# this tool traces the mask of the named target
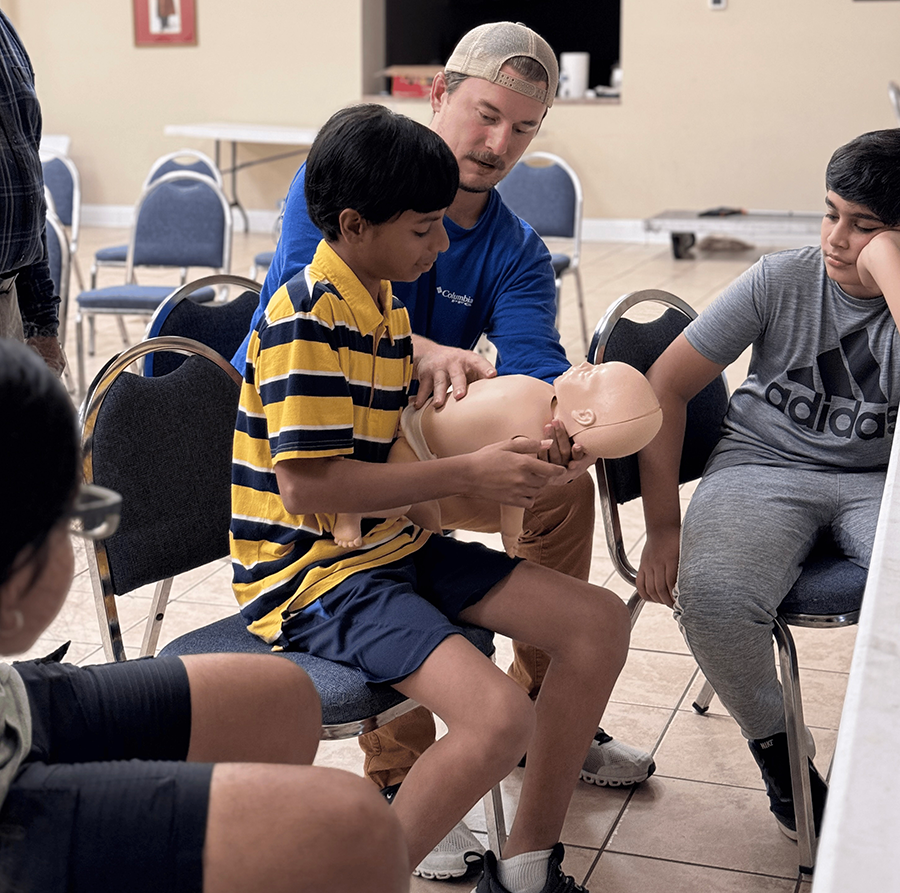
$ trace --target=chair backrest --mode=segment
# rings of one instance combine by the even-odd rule
[[[583,193],[580,179],[568,163],[558,156],[543,152],[534,152],[522,157],[496,188],[507,205],[513,212],[524,220],[543,238],[565,238],[574,240],[573,253],[576,257],[580,249],[583,206]]]
[[[598,324],[588,354],[588,360],[595,363],[615,360],[627,362],[645,373],[653,362],[697,314],[690,306],[675,296],[660,290],[645,290],[627,294],[612,305]],[[618,505],[640,496],[640,477],[637,455],[612,460],[599,460],[596,465],[600,510],[610,556],[616,570],[625,580],[634,585],[638,573],[627,556],[618,513]],[[728,391],[724,375],[716,379],[689,402],[678,481],[683,482],[700,477],[711,452],[720,436],[722,422],[728,403]],[[666,308],[662,314],[644,323],[623,317],[633,306],[650,301]],[[629,603],[633,623],[643,603],[636,592]]]
[[[229,554],[229,540],[232,442],[241,378],[229,363],[209,347],[187,339],[170,337],[143,342],[120,353],[106,364],[90,386],[81,411],[84,479],[120,492],[123,498],[121,522],[115,534],[103,542],[88,542],[88,560],[97,602],[107,619],[107,628],[100,626],[109,659],[125,659],[114,597],[150,583],[169,582],[174,576]],[[169,375],[148,379],[126,370],[131,363],[156,350],[181,350],[190,354],[189,359]],[[149,632],[142,653],[154,653],[156,640]],[[150,612],[158,617],[156,636],[165,602]]]
[[[166,174],[147,185],[137,203],[126,262],[126,282],[132,281],[134,266],[209,267],[226,273],[230,269],[232,234],[232,216],[228,200],[219,186],[208,177],[192,172]]]
[[[65,346],[65,339],[71,268],[71,257],[68,240],[62,224],[54,211],[48,207],[46,215],[46,237],[50,275],[54,285],[54,289],[60,300],[58,317],[59,321],[59,336],[61,344]]]
[[[224,186],[221,173],[215,162],[204,153],[193,149],[181,149],[162,156],[154,161],[144,182],[144,187],[168,173],[176,172],[180,173],[193,172],[212,178],[220,187]]]
[[[594,363],[614,360],[626,362],[645,373],[656,359],[697,314],[689,305],[674,295],[660,290],[642,290],[625,295],[612,305],[596,328],[587,358]],[[728,403],[728,391],[725,377],[717,378],[691,400],[689,404],[679,477],[681,483],[700,477],[711,452],[720,437],[722,420]],[[620,504],[640,496],[640,483],[637,455],[598,462],[598,470],[603,466],[616,502]],[[630,309],[643,302],[652,302],[667,308],[661,315],[644,323],[624,317]]]
[[[69,231],[70,248],[73,252],[77,247],[80,228],[81,195],[80,178],[77,168],[71,158],[61,153],[47,149],[41,149],[40,153],[45,187],[52,197],[54,210],[60,221]]]
[[[899,125],[900,123],[900,86],[896,82],[890,81],[888,87],[889,98],[894,112]]]
[[[230,274],[220,274],[201,278],[179,288],[160,305],[151,319],[144,339],[170,335],[185,337],[207,345],[224,357],[232,357],[245,338],[254,312],[257,306],[261,285],[253,280]],[[185,361],[185,354],[159,351],[149,354],[144,361],[144,376],[156,376],[168,374]],[[197,303],[189,298],[199,289],[229,285],[242,289],[241,293],[226,303]]]

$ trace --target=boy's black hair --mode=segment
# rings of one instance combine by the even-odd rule
[[[887,226],[897,226],[900,222],[900,128],[864,133],[835,151],[826,169],[826,189],[834,192],[846,201],[865,206]]]
[[[458,190],[459,172],[455,157],[443,139],[423,125],[377,104],[364,104],[343,109],[333,115],[318,133],[308,155],[305,178],[305,195],[310,219],[323,233],[326,241],[335,241],[340,234],[339,215],[346,208],[354,209],[369,223],[382,224],[408,210],[427,213],[448,207]]]

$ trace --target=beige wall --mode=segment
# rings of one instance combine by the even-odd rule
[[[821,205],[823,168],[833,148],[865,130],[897,126],[887,99],[887,80],[900,78],[900,2],[859,2],[855,0],[730,0],[726,11],[709,11],[706,0],[623,0],[622,49],[624,96],[621,106],[555,105],[533,147],[563,154],[584,178],[587,218],[641,218],[667,207],[705,207],[722,204],[748,207],[817,210]],[[360,98],[363,70],[364,18],[361,0],[269,0],[254,4],[232,0],[198,0],[198,47],[134,48],[131,6],[127,0],[11,0],[4,3],[29,48],[37,73],[46,131],[71,135],[71,153],[83,174],[86,204],[131,205],[150,161],[186,141],[162,136],[164,124],[222,120],[319,126],[334,109]],[[241,175],[242,199],[249,208],[271,210],[288,185],[297,163],[293,159],[250,169]],[[272,149],[242,146],[242,158],[262,157]],[[427,106],[419,102],[409,112],[427,121]],[[195,147],[211,151],[211,143],[194,142]]]
[[[361,78],[361,0],[266,0],[254,4],[241,0],[197,0],[198,45],[194,47],[134,47],[131,0],[91,0],[87,4],[64,0],[26,0],[18,5],[14,21],[33,59],[46,133],[68,133],[72,139],[70,152],[82,175],[85,204],[131,205],[136,200],[146,170],[157,156],[189,144],[212,154],[212,143],[163,136],[165,124],[222,121],[291,125],[321,124],[335,108],[359,99]],[[297,165],[294,159],[250,169],[241,175],[242,200],[248,208],[272,209],[286,189]],[[241,147],[241,157],[251,158],[273,153],[273,147]],[[341,57],[329,50],[337,43],[345,49]]]
[[[898,126],[887,98],[888,80],[900,80],[900,2],[858,2],[854,0],[729,0],[726,11],[710,11],[706,0],[623,0],[622,47],[624,94],[620,108],[553,107],[539,146],[566,156],[586,180],[586,216],[597,218],[640,218],[666,208],[703,208],[716,205],[817,211],[822,205],[824,167],[834,148],[866,130]]]

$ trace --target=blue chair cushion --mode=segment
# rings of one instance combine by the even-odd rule
[[[159,655],[180,655],[210,653],[239,653],[274,654],[291,660],[299,665],[307,672],[319,694],[322,703],[323,723],[327,725],[351,722],[376,715],[404,701],[405,697],[389,686],[370,684],[365,681],[359,670],[305,653],[297,652],[272,652],[269,646],[247,631],[244,619],[236,614],[181,636],[162,648]],[[463,627],[464,635],[485,654],[491,655],[494,649],[492,632],[476,627]]]
[[[275,253],[273,250],[260,252],[254,256],[254,264],[259,267],[267,267],[271,266]]]
[[[135,312],[146,311],[153,312],[178,286],[147,286],[134,284],[112,286],[86,291],[79,294],[76,300],[79,306],[85,310],[116,309],[126,311],[131,310]],[[204,303],[214,300],[216,291],[212,288],[204,288],[191,294],[190,299],[199,303]]]
[[[95,260],[101,263],[117,263],[126,264],[128,245],[117,245],[98,249],[95,253]]]
[[[803,614],[820,615],[849,613],[860,610],[867,577],[867,570],[842,557],[828,556],[808,559],[804,564],[801,575],[779,607],[780,614]]]

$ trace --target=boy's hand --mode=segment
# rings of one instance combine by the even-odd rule
[[[639,595],[645,600],[662,604],[672,607],[674,603],[674,590],[677,578],[679,555],[679,529],[677,526],[655,534],[648,533],[646,542],[642,552],[636,584]]]
[[[548,450],[551,445],[548,440],[540,441],[522,437],[518,437],[484,447],[469,455],[473,471],[470,490],[462,495],[487,499],[504,504],[528,508],[532,505],[535,498],[546,485],[566,475],[566,468],[538,459],[536,454],[542,450]]]
[[[445,404],[451,388],[455,400],[464,397],[470,382],[484,378],[494,378],[497,374],[495,367],[474,351],[451,347],[414,335],[414,376],[419,382],[418,391],[412,402],[416,409],[421,408],[433,393],[434,397],[433,405],[437,409]]]
[[[543,430],[545,440],[550,440],[550,445],[546,450],[542,450],[538,453],[538,457],[552,464],[566,468],[567,474],[554,479],[551,483],[562,484],[570,482],[590,468],[592,461],[581,445],[572,442],[562,422],[558,419],[553,419]]]

